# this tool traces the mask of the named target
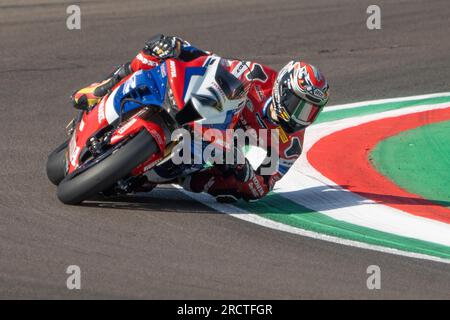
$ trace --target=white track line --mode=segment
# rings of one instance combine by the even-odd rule
[[[433,98],[444,97],[450,97],[450,92],[444,92],[442,93],[438,93],[422,95],[394,98],[385,99],[377,100],[371,100],[353,103],[326,106],[322,112],[329,112],[347,109],[356,108],[367,106],[374,106],[386,103],[390,103],[410,101],[417,100]]]
[[[193,199],[217,211],[248,222],[272,229],[311,238],[348,246],[401,256],[443,263],[450,264],[450,260],[422,254],[409,252],[365,243],[351,240],[344,239],[294,227],[287,225],[265,218],[229,204],[218,203],[212,196],[202,193],[193,193],[186,191],[179,186],[175,185],[174,186]]]

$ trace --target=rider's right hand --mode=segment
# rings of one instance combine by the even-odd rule
[[[144,50],[153,56],[162,59],[174,58],[178,57],[181,51],[181,48],[183,41],[179,38],[172,36],[165,36],[160,34],[146,42],[146,46],[145,46]]]

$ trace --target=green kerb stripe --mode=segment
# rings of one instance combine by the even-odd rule
[[[257,214],[263,217],[288,225],[306,230],[337,237],[400,250],[405,251],[429,255],[446,259],[450,259],[450,248],[442,245],[410,238],[395,235],[333,219],[323,214],[314,211],[300,205],[275,193],[271,193],[265,198],[257,202],[251,203],[240,203],[235,205],[243,209]]]
[[[392,110],[401,108],[417,106],[431,104],[436,104],[441,103],[450,102],[450,96],[446,96],[442,97],[438,97],[399,102],[392,102],[372,105],[347,109],[331,111],[323,112],[320,113],[315,123],[319,123],[343,119],[357,116],[361,116],[371,114]],[[332,110],[331,106],[328,110]]]

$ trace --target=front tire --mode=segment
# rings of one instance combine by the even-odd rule
[[[92,196],[97,194],[113,186],[115,182],[124,178],[130,174],[136,167],[148,159],[149,157],[160,150],[155,141],[148,131],[144,130],[116,150],[110,155],[82,173],[69,175],[58,185],[57,194],[59,200],[65,204],[73,205],[78,204]]]
[[[58,185],[64,178],[66,174],[66,152],[68,144],[68,140],[54,150],[48,157],[46,167],[47,177],[54,185]]]

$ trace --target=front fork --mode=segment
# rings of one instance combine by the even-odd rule
[[[73,118],[66,126],[66,133],[68,137],[71,137],[76,128],[76,125],[81,122],[82,119],[84,114],[84,111],[79,111],[76,117]]]
[[[126,121],[122,123],[113,131],[109,137],[110,143],[114,145],[126,138],[134,135],[143,130],[147,130],[152,136],[160,151],[154,154],[146,161],[133,170],[128,178],[119,181],[116,185],[116,191],[119,193],[128,193],[136,191],[134,190],[142,191],[143,185],[145,190],[149,185],[151,189],[156,185],[150,183],[144,173],[150,170],[160,163],[171,157],[172,150],[179,141],[171,141],[171,137],[172,133],[177,127],[176,123],[171,116],[159,107],[147,106]]]

